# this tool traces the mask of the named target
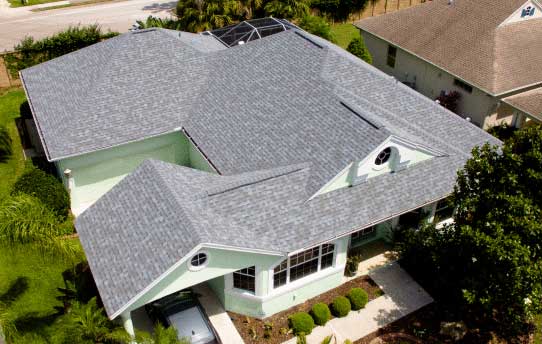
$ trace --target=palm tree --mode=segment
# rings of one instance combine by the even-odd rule
[[[307,0],[273,0],[265,5],[265,9],[266,15],[281,18],[288,19],[297,18],[301,18],[308,14],[309,10],[309,6]]]
[[[138,333],[135,340],[139,344],[189,344],[191,340],[183,338],[179,340],[176,328],[172,327],[165,328],[162,324],[158,323],[154,326],[153,335],[143,332]]]
[[[240,10],[240,3],[234,0],[182,0],[177,3],[176,14],[182,24],[182,29],[191,32],[198,32],[222,27],[230,24],[239,18]]]
[[[77,242],[70,238],[65,237],[58,217],[37,199],[31,196],[21,194],[8,199],[7,201],[0,205],[0,245],[6,248],[31,247],[41,252],[46,256],[74,261],[82,257],[82,252]]]
[[[121,327],[115,324],[108,319],[103,309],[97,305],[96,297],[93,297],[89,302],[85,304],[78,302],[74,302],[69,313],[60,319],[61,331],[56,334],[56,340],[65,343],[123,343],[130,342],[132,339],[128,333]]]
[[[248,20],[253,18],[254,12],[260,8],[261,8],[263,1],[261,0],[240,0],[241,14],[243,18]]]
[[[152,28],[153,27],[164,28],[174,30],[182,30],[182,23],[178,19],[170,18],[164,18],[166,19],[150,16],[144,21],[139,20],[135,21],[140,29]]]

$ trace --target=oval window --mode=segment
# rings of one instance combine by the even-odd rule
[[[392,152],[391,148],[389,147],[387,148],[386,148],[379,153],[375,160],[375,165],[382,165],[386,163],[390,159]]]
[[[197,254],[191,258],[191,265],[194,267],[200,267],[204,265],[207,261],[207,255],[204,253],[199,253]]]

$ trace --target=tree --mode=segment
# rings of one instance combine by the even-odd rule
[[[309,13],[309,5],[307,0],[272,0],[265,5],[265,11],[267,16],[271,16],[279,18],[290,19],[297,18],[301,18],[305,16]]]
[[[363,39],[360,35],[360,37],[354,38],[349,44],[347,48],[347,51],[358,57],[366,62],[370,64],[372,64],[372,57],[369,51],[365,45]]]
[[[400,251],[406,268],[419,278],[434,291],[437,299],[449,305],[458,305],[462,311],[470,311],[478,318],[497,323],[496,330],[503,335],[514,335],[525,330],[532,316],[542,311],[542,245],[542,154],[542,128],[534,127],[520,130],[500,148],[487,145],[473,150],[472,157],[458,174],[457,182],[452,197],[455,207],[454,224],[443,229],[426,228],[406,235]]]
[[[4,126],[0,126],[0,162],[4,162],[5,161],[11,156],[12,152],[12,141],[8,131]]]
[[[345,22],[349,19],[350,15],[356,12],[359,12],[364,10],[369,0],[316,0],[311,3],[311,7],[319,10],[321,14],[332,19]]]
[[[121,327],[116,325],[107,318],[103,309],[97,305],[95,296],[87,303],[74,302],[69,313],[64,316],[60,321],[61,325],[61,330],[55,336],[54,341],[60,343],[86,344],[103,343],[123,343],[131,341],[130,335]]]
[[[240,11],[240,3],[234,0],[180,0],[177,5],[176,10],[176,14],[180,21],[182,30],[193,32],[199,32],[219,28],[230,24],[238,19]]]
[[[9,248],[17,248],[22,246],[38,250],[51,257],[75,260],[79,259],[82,254],[78,244],[73,240],[68,239],[58,218],[53,212],[34,197],[23,194],[10,198],[0,205],[0,245]]]
[[[301,21],[299,22],[299,26],[306,31],[313,34],[323,38],[329,41],[334,42],[336,41],[334,36],[331,30],[331,28],[327,21],[323,17],[308,15],[303,17]]]
[[[182,30],[182,24],[179,20],[172,18],[161,18],[155,17],[151,15],[147,17],[145,21],[140,20],[136,21],[137,25],[140,29],[144,29],[156,27],[157,28],[164,28],[174,30]]]

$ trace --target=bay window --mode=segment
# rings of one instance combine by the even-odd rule
[[[233,284],[234,288],[243,290],[248,291],[254,293],[255,291],[255,266],[250,267],[233,272]]]
[[[333,266],[335,246],[334,244],[323,244],[323,245],[312,248],[296,254],[286,259],[276,266],[273,271],[273,288],[277,288],[291,282],[295,281],[322,270]]]

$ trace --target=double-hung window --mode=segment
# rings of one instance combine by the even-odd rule
[[[376,230],[375,226],[370,226],[372,227],[365,228],[351,234],[351,244],[354,245],[365,240],[366,239],[375,235],[376,235]]]
[[[250,267],[233,272],[233,284],[234,288],[248,291],[254,293],[255,291],[255,266]]]
[[[333,266],[335,249],[335,244],[323,244],[323,245],[309,249],[294,255],[283,261],[274,268],[273,273],[273,287],[277,288],[291,282],[298,280],[322,270]]]

